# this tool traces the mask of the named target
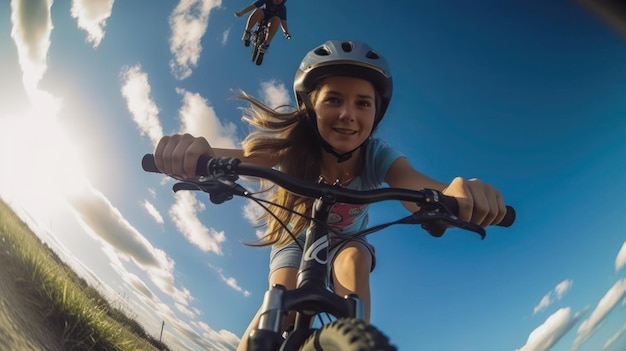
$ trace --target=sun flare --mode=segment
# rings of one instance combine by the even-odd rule
[[[0,116],[0,162],[3,170],[0,174],[0,196],[7,201],[18,205],[34,215],[50,217],[65,203],[64,197],[82,186],[85,180],[81,165],[78,161],[76,149],[65,136],[64,132],[57,122],[57,118],[61,105],[60,100],[44,92],[40,92],[32,97],[32,104],[24,109],[19,115],[7,116]]]

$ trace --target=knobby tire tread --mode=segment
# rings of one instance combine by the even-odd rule
[[[255,62],[257,66],[258,65],[261,65],[263,60],[264,54],[265,53],[259,53]]]
[[[398,349],[389,343],[389,339],[384,334],[374,327],[358,319],[351,318],[349,319],[339,319],[323,326],[323,327],[313,333],[304,343],[299,351],[317,351],[321,350],[328,351],[395,351]]]

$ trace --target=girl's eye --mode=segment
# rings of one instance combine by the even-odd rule
[[[362,100],[357,103],[358,105],[364,107],[368,107],[372,106],[372,103],[370,101],[366,100]]]
[[[340,100],[336,97],[327,97],[325,100],[325,102],[330,103],[338,103],[339,101]]]

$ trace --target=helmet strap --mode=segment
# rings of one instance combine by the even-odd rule
[[[337,163],[341,163],[351,159],[353,153],[362,147],[369,139],[367,139],[361,144],[354,149],[345,153],[339,153],[325,140],[324,140],[319,131],[316,120],[316,114],[312,105],[312,103],[308,95],[304,93],[299,92],[300,99],[305,106],[308,117],[309,120],[321,145],[323,150],[337,158]]]

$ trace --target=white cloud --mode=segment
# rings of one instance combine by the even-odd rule
[[[243,213],[244,217],[248,222],[254,226],[258,225],[259,223],[259,219],[258,221],[259,216],[263,214],[265,211],[260,205],[255,202],[250,200],[250,201],[243,206]]]
[[[77,191],[68,199],[79,219],[88,233],[92,234],[115,249],[115,253],[124,259],[133,261],[136,265],[146,271],[156,286],[162,291],[185,305],[189,303],[190,295],[186,289],[179,290],[174,284],[174,261],[168,257],[164,251],[155,247],[125,219],[118,209],[114,207],[104,195],[87,184],[81,191]]]
[[[175,306],[179,312],[180,312],[184,315],[190,318],[194,318],[195,317],[195,313],[191,310],[184,306],[178,303],[175,303]]]
[[[574,282],[570,279],[567,280],[563,281],[556,286],[554,291],[555,291],[556,296],[557,300],[560,300],[566,292],[570,290]]]
[[[603,347],[603,350],[606,350],[616,342],[620,337],[626,333],[626,324],[625,324],[610,338],[609,338]]]
[[[104,28],[106,25],[106,21],[111,15],[114,0],[73,0],[72,2],[71,13],[72,17],[77,19],[78,27],[87,31],[88,36],[86,41],[93,43],[94,48],[98,47],[105,34]]]
[[[198,327],[204,331],[204,336],[209,339],[217,341],[220,350],[235,350],[234,346],[238,344],[240,339],[233,333],[229,331],[225,330],[216,331],[212,329],[203,322],[198,323]]]
[[[258,218],[265,210],[260,206],[251,200],[250,202],[243,206],[242,211],[243,209],[243,215],[246,220],[254,227],[258,226],[260,223]],[[265,230],[257,229],[255,232],[256,237],[259,238],[263,237],[265,234]]]
[[[98,234],[98,238],[103,239],[117,249],[124,255],[133,259],[138,265],[147,269],[155,268],[167,271],[171,270],[173,266],[173,262],[167,257],[163,251],[153,247],[148,240],[137,231],[109,201],[103,194],[92,188],[90,188],[70,198],[71,203],[82,221],[87,224],[94,233]]]
[[[158,224],[163,224],[164,222],[163,218],[156,208],[155,209],[154,205],[147,200],[144,200],[143,205],[144,207],[148,212],[155,220]]]
[[[184,235],[187,240],[205,252],[210,251],[222,256],[221,244],[227,239],[223,231],[218,232],[214,229],[205,227],[198,218],[197,213],[205,210],[205,206],[202,202],[198,201],[194,193],[187,191],[182,191],[175,194],[175,203],[170,209],[169,214],[179,231]]]
[[[155,296],[151,290],[139,277],[134,274],[127,272],[124,280],[132,286],[134,291],[142,293],[146,298],[150,299],[154,299],[156,297]]]
[[[551,295],[552,292],[549,292],[549,293],[544,296],[543,296],[538,305],[534,307],[533,312],[533,314],[535,314],[543,310],[552,304]]]
[[[179,350],[235,350],[239,340],[238,338],[227,337],[229,334],[233,336],[235,334],[225,331],[216,332],[205,323],[196,319],[201,313],[197,308],[188,306],[175,302],[174,306],[176,310],[186,317],[190,318],[189,322],[184,321],[183,318],[179,317],[169,305],[158,299],[147,300],[144,295],[139,297],[143,297],[143,303],[134,309],[141,311],[143,315],[156,315],[160,328],[162,320],[164,323],[163,339],[171,348]],[[210,340],[204,335],[213,335],[216,339]],[[156,326],[152,326],[152,330],[157,330]],[[195,347],[190,346],[191,342]]]
[[[122,94],[126,100],[127,106],[133,120],[138,126],[142,135],[147,135],[155,146],[163,135],[162,127],[158,117],[159,110],[150,95],[151,90],[146,73],[142,72],[141,66],[126,67],[122,72],[122,86],[121,90]]]
[[[273,80],[271,81],[261,83],[261,100],[267,105],[272,108],[276,108],[280,106],[289,105],[290,103],[290,92],[285,87],[284,83],[279,83]]]
[[[222,33],[222,38],[221,42],[223,46],[227,43],[229,35],[231,29],[229,28]]]
[[[170,45],[170,50],[174,56],[170,63],[170,68],[172,73],[175,78],[182,80],[190,76],[192,72],[191,68],[196,66],[202,49],[201,44],[201,39],[206,31],[210,11],[221,6],[221,0],[180,0],[169,19],[170,28],[172,33],[169,41]]]
[[[569,307],[558,310],[546,319],[544,323],[539,326],[530,333],[525,345],[515,351],[546,351],[553,347],[577,322],[579,320],[583,313],[578,313],[571,317],[571,311]]]
[[[214,330],[205,323],[201,321],[194,321],[190,323],[201,331],[197,332],[187,324],[173,319],[170,324],[175,330],[186,338],[202,348],[204,350],[235,351],[239,342],[239,338],[232,332],[223,330],[217,331]]]
[[[225,148],[235,148],[237,143],[236,140],[236,126],[232,123],[222,124],[215,112],[212,106],[209,105],[208,101],[198,94],[189,92],[182,89],[177,89],[177,91],[182,97],[182,106],[179,112],[181,124],[181,133],[189,133],[193,135],[206,137],[212,147]]]
[[[37,86],[47,69],[47,63],[46,61],[48,50],[50,46],[50,37],[53,27],[50,10],[53,0],[36,0],[32,1],[16,0],[11,0],[11,20],[12,24],[11,35],[16,45],[18,51],[19,63],[23,73],[22,79],[26,92],[30,95],[37,90]]]
[[[250,291],[246,290],[239,286],[235,278],[231,277],[226,277],[224,274],[222,269],[209,264],[209,267],[213,269],[217,272],[220,277],[221,280],[227,284],[227,285],[235,290],[240,292],[246,297],[250,296]]]
[[[625,241],[617,255],[615,263],[616,271],[620,271],[619,270],[626,265],[626,243]]]
[[[626,279],[622,279],[614,284],[600,300],[598,304],[587,320],[583,321],[578,329],[578,335],[574,341],[573,348],[576,349],[590,337],[594,333],[595,333],[604,322],[609,312],[611,312],[626,295]]]
[[[570,279],[561,282],[551,291],[544,296],[543,296],[538,305],[533,308],[533,315],[545,309],[554,303],[562,298],[566,292],[570,290],[574,282]]]

